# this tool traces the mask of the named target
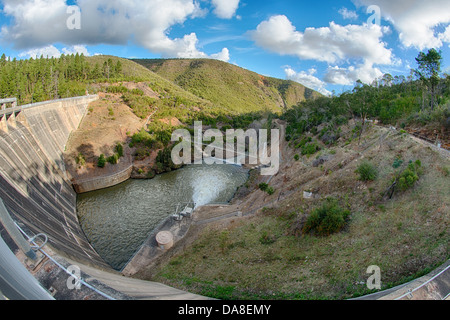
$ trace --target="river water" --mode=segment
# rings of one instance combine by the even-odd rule
[[[197,206],[215,203],[224,203],[230,201],[238,188],[248,180],[248,171],[239,166],[229,165],[190,165],[178,170],[158,176],[151,180],[130,180],[117,186],[84,194],[78,195],[77,206],[79,221],[83,230],[91,244],[101,257],[116,270],[121,270],[140,247],[154,229],[165,219],[176,212],[178,203],[195,202]]]

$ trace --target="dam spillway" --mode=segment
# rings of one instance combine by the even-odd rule
[[[86,112],[89,103],[98,99],[97,95],[65,99],[16,107],[2,110],[0,137],[0,196],[10,214],[19,225],[34,234],[45,233],[48,237],[49,243],[57,252],[75,260],[92,265],[108,268],[108,266],[90,245],[79,225],[76,210],[76,202],[77,196],[66,174],[63,156],[64,149],[71,133],[77,129]]]
[[[189,165],[181,169],[160,175],[150,180],[129,180],[116,186],[78,195],[78,214],[81,227],[92,245],[105,261],[116,270],[122,270],[127,263],[157,226],[176,212],[177,204],[182,203],[192,202],[199,206],[215,203],[226,203],[231,200],[237,189],[247,181],[249,171],[240,166],[226,165],[204,165]]]

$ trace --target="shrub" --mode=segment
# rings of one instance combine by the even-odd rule
[[[116,152],[115,154],[107,158],[107,162],[111,163],[112,164],[117,164],[119,160],[120,157],[119,156]]]
[[[306,137],[302,139],[295,147],[296,149],[303,148],[307,143],[312,142],[312,138],[310,137]]]
[[[81,167],[85,166],[86,165],[86,161],[84,155],[81,153],[79,153],[75,160],[76,160],[76,163]]]
[[[101,154],[98,160],[97,166],[100,168],[104,168],[106,164],[106,159],[104,155],[105,154]]]
[[[109,93],[119,93],[123,94],[128,92],[128,89],[122,85],[118,86],[109,86],[106,91]]]
[[[132,136],[132,140],[130,146],[130,147],[134,147],[137,144],[143,144],[148,147],[152,148],[155,141],[154,137],[148,132],[143,129],[142,128],[140,132],[135,134]]]
[[[419,180],[419,176],[422,172],[422,165],[420,160],[418,160],[414,163],[411,161],[406,169],[398,175],[397,180],[397,186],[399,190],[404,191],[405,191],[410,188]]]
[[[268,193],[269,195],[273,195],[275,192],[275,190],[266,183],[263,183],[259,184],[259,189],[264,192]]]
[[[161,142],[165,146],[166,146],[171,142],[171,138],[172,136],[170,132],[171,131],[165,130],[160,130],[155,133],[155,134],[157,141]]]
[[[296,161],[299,161],[300,157],[297,153],[294,157],[295,162]]]
[[[124,152],[123,145],[120,143],[118,143],[115,148],[115,152],[120,156],[118,157],[122,157],[124,156]]]
[[[334,199],[327,199],[326,203],[325,203],[320,207],[314,210],[313,211],[307,220],[303,228],[303,233],[313,232],[317,235],[322,236],[327,236],[340,231],[346,225],[348,218],[350,214],[350,211],[340,208],[336,200]]]
[[[301,150],[302,155],[312,155],[319,151],[320,149],[320,147],[315,143],[309,143],[302,147],[302,152]]]
[[[397,157],[394,161],[393,166],[394,169],[398,169],[404,162],[402,159],[398,158]]]
[[[359,173],[360,177],[359,179],[362,181],[372,181],[376,179],[378,175],[377,168],[376,170],[375,166],[368,162],[364,162],[357,168],[356,173]]]
[[[145,92],[140,89],[135,88],[137,89],[132,89],[131,92],[132,94],[140,96],[144,96]]]

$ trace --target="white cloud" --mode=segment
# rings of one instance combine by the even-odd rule
[[[384,64],[392,64],[392,52],[385,47],[385,43],[381,41],[383,34],[388,29],[375,25],[369,27],[366,25],[353,25],[341,26],[331,21],[329,27],[315,28],[307,28],[303,33],[296,30],[287,17],[283,15],[276,15],[259,24],[256,30],[250,33],[252,38],[259,46],[282,55],[294,55],[302,59],[308,59],[321,61],[329,63],[335,63],[349,58],[356,59],[362,59],[371,63]]]
[[[292,80],[297,82],[311,89],[315,90],[324,95],[331,95],[331,92],[325,88],[326,84],[318,78],[313,75],[316,73],[316,69],[311,69],[307,72],[303,71],[297,72],[290,67],[286,67],[284,71],[288,80]]]
[[[58,58],[61,56],[61,52],[57,48],[52,45],[51,46],[47,46],[42,48],[37,48],[26,51],[19,54],[19,57],[36,58],[43,56],[46,58]]]
[[[344,7],[339,10],[339,14],[341,14],[344,19],[353,20],[358,19],[359,16],[358,15],[355,11],[349,10],[348,9]]]
[[[227,62],[229,62],[230,58],[230,54],[228,49],[226,48],[224,48],[220,53],[214,54],[211,55],[211,58]]]
[[[436,27],[442,24],[446,24],[450,23],[450,1],[446,0],[398,0],[394,1],[390,0],[352,0],[357,5],[367,6],[374,5],[378,5],[381,10],[381,15],[388,21],[392,23],[395,28],[399,33],[400,40],[405,47],[414,47],[420,50],[428,48],[438,48],[442,46],[444,42],[450,42],[450,40],[435,31]]]
[[[81,45],[76,45],[69,48],[63,48],[62,51],[65,55],[80,54],[80,55],[82,54],[85,56],[90,56],[90,54],[85,46]]]
[[[239,6],[240,0],[212,0],[212,5],[215,7],[214,12],[219,18],[226,19],[232,19],[235,14]]]
[[[448,26],[444,32],[439,35],[439,37],[441,40],[441,41],[445,42],[450,43],[450,26]],[[450,48],[450,45],[449,46]]]
[[[356,67],[355,66],[351,66],[347,68],[339,67],[340,66],[329,67],[324,78],[324,81],[331,84],[344,85],[350,85],[354,84],[357,80],[361,80],[364,83],[370,84],[376,79],[382,76],[383,72],[369,63],[365,63]]]
[[[136,0],[78,0],[77,4],[81,10],[81,30],[72,30],[67,27],[67,21],[70,16],[67,12],[67,5],[65,0],[3,0],[3,14],[12,17],[12,25],[2,27],[1,36],[2,40],[14,45],[15,49],[24,50],[46,47],[54,43],[63,43],[67,45],[96,45],[100,44],[125,45],[133,42],[165,57],[194,58],[208,57],[208,55],[197,48],[198,40],[195,33],[188,34],[182,37],[173,39],[169,37],[170,30],[173,26],[183,24],[186,20],[204,16],[206,11],[200,8],[199,2],[195,0],[148,0],[144,1]]]
[[[303,32],[298,32],[285,15],[276,15],[259,24],[256,30],[251,32],[250,35],[258,46],[281,55],[292,55],[304,60],[314,60],[334,65],[334,67],[329,67],[324,79],[326,83],[339,84],[351,84],[359,79],[366,83],[370,83],[382,73],[375,65],[393,65],[398,61],[382,40],[383,35],[389,32],[389,28],[376,25],[351,25],[341,26],[331,21],[328,27],[316,28],[308,28]],[[291,69],[291,77],[300,78],[304,81],[316,81],[315,86],[319,88],[319,84],[310,73],[297,73],[293,74]],[[342,64],[352,64],[357,65],[345,68],[338,66]]]
[[[75,53],[82,54],[85,56],[90,56],[90,54],[85,46],[80,45],[76,45],[68,48],[64,47],[61,51],[53,45],[49,45],[51,46],[46,46],[41,48],[37,48],[25,51],[19,54],[19,57],[35,58],[39,58],[42,56],[46,58],[59,58],[63,54],[68,55],[77,54]]]

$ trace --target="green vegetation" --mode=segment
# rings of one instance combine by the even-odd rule
[[[165,147],[164,149],[159,151],[157,156],[156,159],[156,163],[155,172],[159,174],[165,172],[169,172],[175,169],[181,168],[173,163],[171,155],[172,149],[171,147]]]
[[[100,168],[104,168],[106,164],[107,160],[108,159],[106,159],[104,154],[101,154],[98,160],[97,165]]]
[[[432,98],[432,90],[412,74],[410,78],[386,76],[370,85],[358,84],[352,91],[331,97],[319,97],[314,100],[303,101],[285,110],[281,118],[287,121],[286,139],[297,154],[293,160],[300,160],[300,150],[304,156],[322,150],[318,157],[327,158],[319,170],[312,167],[310,161],[303,161],[302,166],[295,166],[295,173],[283,182],[275,178],[271,183],[284,183],[283,188],[294,193],[289,197],[245,220],[234,223],[219,237],[221,229],[206,229],[196,242],[173,258],[174,264],[164,264],[147,279],[163,282],[190,291],[222,299],[342,299],[372,293],[365,285],[367,265],[375,264],[383,268],[383,289],[397,285],[448,259],[448,220],[442,203],[448,203],[448,166],[436,153],[413,143],[405,134],[396,134],[369,124],[368,119],[377,120],[383,125],[395,125],[407,132],[408,126],[425,125],[437,131],[448,130],[450,82],[449,76],[440,77]],[[390,183],[396,182],[399,192],[394,198],[381,197]],[[269,184],[256,180],[250,187],[267,192]],[[313,190],[320,198],[302,199],[302,190]],[[355,169],[361,181],[374,181],[367,185],[355,184]],[[169,64],[162,64],[160,70],[168,70]],[[421,159],[409,163],[405,159]],[[323,173],[333,172],[332,178]]]
[[[137,117],[144,119],[155,113],[147,127],[134,134],[129,131],[130,146],[136,148],[135,158],[142,159],[157,151],[155,167],[148,171],[148,176],[176,169],[171,159],[170,133],[179,126],[187,129],[196,121],[221,130],[247,128],[255,121],[269,119],[264,127],[270,129],[273,118],[280,117],[287,122],[286,139],[296,151],[295,161],[323,150],[317,157],[323,156],[332,146],[337,158],[348,152],[348,156],[330,165],[326,163],[319,169],[299,167],[295,177],[289,176],[280,192],[294,192],[290,198],[278,202],[276,207],[237,223],[227,230],[206,230],[195,243],[156,271],[151,280],[161,281],[198,293],[221,299],[281,299],[346,298],[368,293],[366,286],[355,284],[365,280],[367,265],[378,264],[386,271],[386,284],[392,285],[448,258],[448,220],[443,203],[448,203],[448,181],[449,169],[446,163],[435,163],[437,156],[427,149],[413,148],[405,143],[394,152],[381,155],[371,147],[382,143],[375,128],[369,125],[367,119],[378,120],[384,125],[395,125],[405,130],[410,126],[429,126],[434,130],[448,130],[450,113],[450,78],[440,73],[441,53],[429,51],[418,56],[418,70],[409,77],[387,75],[369,85],[360,82],[352,91],[331,97],[323,97],[293,82],[263,77],[235,66],[212,60],[146,60],[137,62],[106,56],[85,57],[81,55],[63,56],[59,59],[8,60],[3,56],[0,62],[0,98],[16,96],[21,104],[102,91],[127,104]],[[122,144],[116,144],[113,155],[107,158],[102,153],[96,165],[102,168],[108,163],[117,163],[124,152]],[[362,181],[373,181],[368,189],[355,188],[355,177],[343,171],[357,171]],[[248,187],[261,190],[270,195],[275,193],[274,188],[255,179]],[[388,184],[393,182],[400,193],[394,198],[380,199]],[[394,135],[385,150],[392,150],[407,140],[404,135]],[[311,187],[323,200],[303,199],[300,191]],[[370,161],[356,168],[355,159],[360,151]],[[139,83],[141,89],[127,89],[127,82]],[[421,159],[406,166],[404,159]],[[78,165],[84,164],[80,153],[76,159]],[[274,199],[258,194],[269,203]],[[328,178],[325,173],[333,172],[333,178]],[[177,125],[169,124],[174,117]],[[308,160],[301,164],[308,167]]]
[[[420,160],[415,161],[413,164],[412,160],[409,164],[408,167],[399,174],[397,176],[394,181],[397,181],[397,186],[400,191],[405,191],[409,189],[414,186],[414,185],[419,179],[419,177],[422,173],[422,165]]]
[[[435,106],[436,100],[437,89],[440,82],[441,65],[443,60],[442,53],[433,48],[426,53],[422,52],[419,55],[416,59],[419,68],[415,70],[415,72],[425,88],[427,89],[430,95],[430,102],[431,110],[433,110]]]
[[[356,171],[360,176],[359,180],[364,181],[373,181],[377,178],[378,174],[376,167],[372,164],[370,162],[364,161],[363,163],[359,165]]]
[[[308,233],[312,232],[316,235],[321,236],[328,236],[334,233],[338,232],[343,229],[348,221],[348,217],[350,216],[350,210],[345,210],[339,207],[337,200],[329,198],[322,206],[312,211],[311,215],[308,218],[303,228],[303,233]]]
[[[18,60],[16,59],[10,60],[3,54],[0,60],[0,98],[17,97],[19,104],[24,104],[34,102],[85,95],[90,83],[103,80],[108,81],[115,79],[124,79],[122,72],[121,60],[108,58],[103,58],[102,65],[98,60],[94,65],[90,62],[90,58],[86,58],[83,54],[62,55],[59,59],[53,58],[48,59],[42,56],[38,59]]]
[[[307,144],[303,146],[301,151],[302,155],[312,155],[319,151],[321,149],[317,143],[313,142],[309,143],[307,143]]]
[[[403,165],[404,161],[400,158],[396,158],[394,161],[393,165],[392,165],[394,169],[397,169]]]
[[[124,156],[124,152],[123,145],[120,143],[118,143],[115,148],[115,152],[118,154],[119,158],[120,158]]]
[[[77,165],[80,167],[84,167],[86,165],[86,161],[85,156],[81,153],[79,153],[76,158],[75,160]]]
[[[123,94],[122,98],[125,103],[131,108],[136,115],[142,119],[144,119],[149,116],[152,111],[156,105],[156,99],[145,96],[127,91],[127,92]]]
[[[122,85],[116,86],[112,85],[114,86],[109,86],[106,90],[106,92],[111,93],[120,94],[118,93],[123,94],[128,92],[128,89]]]
[[[264,192],[268,193],[269,195],[273,195],[275,192],[275,190],[266,183],[263,183],[259,184],[259,189]]]
[[[109,162],[110,164],[114,164],[113,165],[118,163],[119,159],[119,157],[117,153],[116,153],[111,156],[107,158],[107,162]]]
[[[287,110],[282,116],[289,124],[286,131],[286,141],[300,142],[308,132],[314,135],[319,134],[319,139],[327,145],[335,143],[340,136],[339,127],[350,119],[355,119],[354,137],[359,139],[367,126],[367,119],[378,119],[380,124],[397,126],[403,129],[409,126],[429,126],[432,130],[444,131],[450,129],[450,75],[441,75],[440,68],[442,61],[441,54],[435,50],[431,50],[427,53],[420,53],[417,59],[419,66],[418,70],[413,70],[409,77],[400,76],[392,77],[389,73],[369,85],[359,82],[352,91],[329,97],[320,97],[314,100],[302,101],[296,106]]]
[[[215,60],[201,59],[190,60],[186,59],[153,60],[149,59],[135,61],[162,76],[172,81],[184,89],[199,97],[209,101],[231,114],[238,114],[262,111],[280,112],[285,106],[289,107],[305,99],[320,96],[296,82],[263,77],[255,73],[230,64]]]

